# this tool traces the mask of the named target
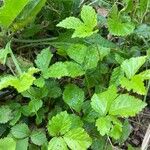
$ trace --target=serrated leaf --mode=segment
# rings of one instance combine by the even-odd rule
[[[101,62],[102,61],[104,57],[108,55],[110,52],[110,48],[104,47],[100,46],[102,45],[97,45],[100,57]]]
[[[121,137],[122,130],[122,127],[121,127],[118,125],[114,125],[109,134],[109,136],[113,137],[116,141],[117,140]]]
[[[68,84],[65,88],[65,89],[63,93],[63,98],[65,102],[66,103],[72,108],[76,111],[79,112],[81,111],[79,110],[81,110],[84,99],[84,91],[74,84]]]
[[[132,131],[132,127],[128,120],[125,120],[123,124],[122,132],[121,136],[119,140],[120,143],[124,143],[128,138],[130,134]]]
[[[138,26],[134,33],[138,36],[141,37],[146,38],[146,39],[150,38],[150,26],[147,24],[142,24]]]
[[[50,48],[45,48],[47,49],[43,49],[40,54],[38,54],[36,59],[35,62],[36,66],[42,71],[47,70],[49,66],[51,59],[53,55],[50,51]]]
[[[98,119],[96,121],[97,130],[99,131],[102,136],[104,136],[104,135],[109,133],[112,126],[111,121],[107,116],[105,117],[101,117]]]
[[[84,70],[95,68],[96,68],[99,60],[100,59],[99,56],[98,50],[96,46],[89,46],[87,52],[86,51],[86,56],[83,63]]]
[[[120,80],[120,82],[121,86],[129,91],[133,90],[133,92],[143,95],[147,94],[146,93],[146,88],[145,88],[143,80],[141,76],[140,75],[136,75],[134,76],[129,80],[126,78],[125,77]]]
[[[12,110],[8,107],[10,106],[5,105],[7,106],[1,106],[0,109],[0,123],[4,124],[5,123],[6,123],[12,119]]]
[[[97,15],[95,11],[91,6],[85,5],[82,7],[81,16],[81,18],[85,25],[89,27],[91,30],[95,27],[96,27],[97,23]]]
[[[48,145],[48,150],[68,150],[67,146],[63,138],[61,137],[55,137],[51,139]]]
[[[145,102],[143,102],[137,98],[133,97],[134,96],[130,96],[127,94],[121,94],[123,95],[119,95],[112,104],[110,108],[109,112],[111,115],[115,115],[123,117],[135,116],[138,113],[147,105]]]
[[[74,62],[68,61],[64,62],[58,62],[49,67],[49,70],[48,68],[45,74],[45,78],[50,78],[48,77],[54,78],[56,78],[61,79],[59,78],[67,76],[72,77],[74,77],[72,78],[83,75],[84,73],[84,71],[83,71],[81,66]]]
[[[122,63],[121,67],[125,73],[127,77],[127,78],[131,79],[139,69],[146,61],[146,56],[142,56],[140,57],[134,57],[136,58],[133,57],[129,59],[127,59]]]
[[[83,38],[89,36],[93,35],[92,34],[97,32],[97,30],[93,31],[97,24],[97,16],[95,11],[91,6],[85,5],[82,7],[81,16],[82,22],[80,19],[73,17],[69,17],[62,21],[58,24],[57,23],[57,27],[62,27],[68,29],[73,29],[75,30],[72,36],[72,38],[76,37]]]
[[[80,117],[74,114],[71,114],[70,117],[72,124],[70,129],[81,127],[82,128],[83,127],[83,123]]]
[[[13,112],[13,118],[10,122],[9,124],[12,126],[13,126],[18,122],[21,117],[21,112],[19,108],[17,110]]]
[[[88,148],[92,143],[92,141],[88,134],[83,130],[85,129],[79,128],[75,128],[77,129],[73,129],[69,131],[69,132],[64,135],[64,137],[63,137],[69,148],[73,150],[84,150],[88,149]]]
[[[29,106],[30,113],[35,113],[41,108],[43,104],[42,100],[36,99],[32,99],[29,103],[28,108]]]
[[[57,136],[62,135],[69,131],[69,130],[71,126],[71,121],[69,116],[66,111],[64,112],[62,112],[51,118],[53,119],[49,120],[48,125],[48,131],[51,136]]]
[[[82,26],[83,26],[83,22],[81,22],[81,20],[77,18],[73,17],[69,17],[65,19],[58,24],[57,23],[57,27],[62,27],[68,29],[75,29],[75,31],[77,27]]]
[[[22,28],[27,25],[31,22],[34,21],[34,20],[36,16],[40,11],[45,4],[46,2],[46,0],[30,0],[28,4],[27,4],[19,15],[16,19],[16,20],[13,26],[14,26],[14,29],[17,30]]]
[[[5,137],[7,138],[0,139],[0,150],[16,150],[16,142],[12,139],[14,138],[9,137]]]
[[[46,85],[47,90],[48,88],[48,92],[47,96],[51,98],[57,98],[61,96],[62,92],[61,88],[60,87],[58,82],[54,80],[47,80]]]
[[[86,55],[87,46],[86,46],[82,44],[71,44],[66,50],[68,56],[72,59],[78,63],[82,64]]]
[[[132,22],[127,20],[128,21],[123,21],[122,17],[121,19],[121,14],[120,16],[116,5],[113,6],[108,19],[108,29],[111,34],[119,36],[127,36],[127,35],[132,33],[134,31],[135,27],[135,26]]]
[[[68,61],[64,62],[64,64],[65,64],[68,71],[68,76],[73,78],[84,75],[85,73],[85,72],[82,67],[82,66],[74,62]]]
[[[149,80],[150,78],[150,70],[146,70],[144,71],[139,74],[138,74],[142,79],[143,80]]]
[[[18,77],[12,76],[7,76],[1,79],[0,84],[0,89],[7,88],[9,86],[11,86],[15,88],[20,93],[24,91],[25,91],[30,88],[30,87],[33,83],[35,79],[35,77],[33,77],[33,74],[38,72],[39,70],[35,68],[31,68],[27,71],[29,72],[23,73]]]
[[[45,85],[45,81],[43,77],[41,77],[39,78],[34,81],[34,85],[35,85],[40,88],[41,88]]]
[[[91,123],[95,122],[95,119],[99,117],[99,114],[93,110],[90,104],[90,101],[86,101],[83,103],[82,110],[84,114],[84,116],[82,118],[83,120]]]
[[[108,111],[115,98],[118,96],[117,91],[117,89],[116,88],[112,86],[113,87],[111,87],[106,91],[99,94],[94,94],[91,99],[91,105],[94,110],[102,116],[107,114]]]
[[[44,76],[45,78],[49,78],[49,77],[53,78],[57,78],[60,79],[60,78],[68,75],[68,71],[65,64],[62,62],[58,62],[56,63],[49,67],[49,68]]]
[[[26,139],[21,139],[17,140],[16,147],[16,149],[14,150],[28,150],[28,144],[29,138],[24,138]]]
[[[27,4],[29,1],[30,0],[20,0],[19,4],[18,1],[19,0],[12,0],[14,1],[10,0],[5,0],[4,3],[4,4],[0,9],[0,25],[5,28],[8,28],[19,14]]]
[[[112,73],[110,78],[109,85],[114,85],[118,86],[120,83],[120,82],[124,76],[124,72],[123,71],[120,67],[117,67],[113,69]]]
[[[34,130],[31,134],[31,136],[30,137],[32,142],[36,145],[41,146],[42,145],[47,141],[46,136],[44,132],[40,130]]]
[[[28,137],[30,135],[30,131],[28,127],[25,123],[20,123],[22,124],[18,124],[12,127],[11,129],[11,133],[15,138],[20,139]]]

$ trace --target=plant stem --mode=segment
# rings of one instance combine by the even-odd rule
[[[22,72],[18,62],[13,53],[10,47],[10,53],[13,61],[20,76],[21,73],[22,75]]]

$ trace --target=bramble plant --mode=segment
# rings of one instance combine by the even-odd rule
[[[149,66],[150,26],[147,21],[150,4],[149,0],[143,1],[139,1],[134,5],[133,0],[124,0],[121,2],[110,2],[109,0],[99,1],[90,0],[86,2],[78,0],[20,0],[20,2],[13,0],[4,0],[0,10],[1,41],[0,60],[0,68],[3,68],[0,74],[0,95],[1,99],[0,114],[0,150],[76,150],[105,150],[114,149],[114,144],[121,149],[124,145],[130,150],[133,148],[127,141],[130,134],[132,132],[129,118],[138,115],[148,104],[146,100],[150,84],[150,71]],[[109,12],[107,17],[99,12],[101,7]]]

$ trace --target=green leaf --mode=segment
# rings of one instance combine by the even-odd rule
[[[113,70],[110,78],[109,85],[114,85],[118,86],[120,84],[120,80],[121,82],[123,77],[124,77],[124,73],[122,69],[120,68],[122,67],[115,67],[117,68],[113,68],[115,69]]]
[[[65,88],[65,89],[63,93],[63,98],[65,102],[66,103],[72,108],[76,111],[79,112],[80,112],[84,99],[84,91],[74,84],[68,84]]]
[[[148,39],[150,38],[150,25],[146,24],[140,24],[137,28],[134,33],[141,38],[142,37]]]
[[[93,46],[89,46],[87,50],[85,59],[83,63],[84,70],[95,68],[96,68],[99,60],[100,59],[97,47],[94,45],[95,46],[91,45]]]
[[[43,77],[41,77],[39,78],[34,81],[34,85],[35,85],[40,88],[41,88],[45,85],[45,81]]]
[[[15,138],[20,139],[28,137],[30,135],[30,131],[28,127],[25,123],[20,123],[22,124],[18,124],[12,127],[11,129],[11,133]]]
[[[13,112],[13,118],[10,122],[9,124],[12,126],[13,126],[18,122],[21,117],[21,112],[19,108],[17,110]]]
[[[122,63],[121,67],[125,73],[127,77],[127,78],[131,79],[140,68],[146,61],[146,56],[140,56],[142,57],[137,57],[133,58],[135,57],[128,59],[127,59]]]
[[[16,30],[20,29],[27,25],[31,22],[34,21],[34,20],[36,16],[40,11],[45,4],[46,2],[46,0],[30,0],[27,5],[26,5],[22,11],[16,19],[15,23],[14,24],[15,31]]]
[[[106,57],[110,52],[110,48],[99,46],[101,45],[98,45],[98,49],[100,57],[101,62],[105,56]]]
[[[51,139],[48,146],[48,150],[68,150],[67,146],[63,138],[61,137],[55,137]]]
[[[123,124],[122,132],[121,136],[119,140],[120,143],[124,143],[128,138],[130,134],[132,131],[132,127],[129,122],[128,120],[125,120]]]
[[[8,28],[19,14],[27,4],[29,1],[30,0],[20,0],[18,4],[18,0],[12,0],[14,1],[10,0],[5,0],[4,3],[4,4],[0,9],[0,25],[5,28]]]
[[[92,108],[90,104],[90,101],[85,101],[83,104],[82,109],[84,114],[82,118],[82,120],[92,123],[96,121],[94,120],[99,117],[99,113],[95,112]]]
[[[135,27],[135,25],[129,20],[124,21],[122,17],[121,19],[121,15],[119,13],[116,5],[113,6],[108,19],[108,29],[111,34],[119,36],[126,36],[130,34],[134,31]]]
[[[0,139],[0,150],[16,150],[16,142],[12,139],[14,138],[7,137],[6,138]]]
[[[146,70],[144,71],[139,74],[138,74],[142,79],[143,80],[150,80],[150,70]]]
[[[6,59],[7,61],[8,53],[9,55],[11,51],[10,44],[12,43],[8,42],[6,46],[4,47],[6,48],[1,49],[0,62],[1,64],[5,65],[6,63]]]
[[[10,106],[5,105],[7,106],[1,106],[0,109],[0,123],[4,124],[5,123],[6,123],[12,119],[12,110],[8,107]]]
[[[57,27],[62,27],[68,29],[73,29],[75,30],[72,36],[72,38],[76,37],[83,38],[89,36],[93,35],[92,34],[97,32],[97,30],[95,31],[92,30],[96,27],[97,23],[97,16],[95,11],[91,6],[85,5],[82,7],[81,16],[81,18],[82,20],[79,19],[74,17],[69,17],[62,21],[58,24],[57,23]]]
[[[146,93],[146,89],[144,85],[144,83],[142,77],[140,75],[137,75],[133,76],[129,81],[127,78],[123,77],[120,81],[121,87],[125,88],[129,91],[133,90],[133,92],[143,95],[147,94]]]
[[[99,131],[102,136],[104,136],[104,135],[109,133],[112,126],[110,118],[109,119],[106,115],[106,117],[101,117],[98,119],[96,121],[97,130]]]
[[[48,131],[51,136],[56,136],[63,135],[67,132],[68,132],[71,126],[71,121],[69,115],[69,113],[68,115],[66,111],[64,112],[62,112],[51,118],[53,119],[49,120],[48,125]]]
[[[35,113],[41,108],[43,104],[42,100],[36,99],[32,99],[29,103],[28,107],[29,105],[29,109],[31,113]]]
[[[44,71],[48,69],[51,59],[53,55],[50,51],[50,50],[49,46],[48,48],[42,50],[40,54],[38,54],[36,59],[35,62],[36,66],[42,71]]]
[[[65,64],[68,71],[68,75],[66,75],[73,78],[84,75],[85,73],[82,67],[80,67],[82,66],[74,62],[68,61],[67,61],[63,63]]]
[[[23,73],[18,77],[12,76],[7,76],[1,79],[0,84],[0,90],[4,88],[8,88],[6,87],[11,86],[15,88],[20,93],[24,91],[28,90],[33,83],[35,79],[35,77],[33,77],[33,74],[38,72],[39,70],[35,68],[31,68],[27,71],[29,72]]]
[[[58,62],[49,67],[49,68],[45,74],[45,78],[49,78],[49,77],[53,78],[57,78],[60,79],[62,77],[68,76],[70,77],[74,77],[72,78],[83,75],[84,73],[84,71],[83,71],[81,66],[76,63],[69,61],[71,62],[67,61],[65,62]]]
[[[58,82],[54,80],[47,80],[46,83],[46,87],[48,90],[48,95],[47,96],[51,98],[57,98],[61,96],[62,92],[61,88],[60,87]]]
[[[119,95],[112,104],[110,108],[109,112],[111,115],[115,115],[123,117],[135,116],[138,113],[147,105],[145,102],[143,102],[140,100],[132,96],[130,96],[127,94],[121,94],[123,95]]]
[[[82,44],[71,44],[66,50],[68,56],[72,59],[78,63],[82,64],[86,55],[87,48],[88,47]]]
[[[31,134],[30,138],[31,136],[31,141],[36,145],[41,146],[42,145],[47,141],[46,136],[44,132],[40,130],[36,130],[35,132],[35,129]]]
[[[116,141],[117,140],[120,139],[122,131],[122,127],[121,127],[118,125],[114,125],[109,134],[109,136],[113,137]]]
[[[118,96],[117,91],[117,90],[113,85],[112,87],[108,87],[110,88],[106,91],[99,94],[94,94],[91,99],[91,105],[94,110],[102,116],[107,114],[108,111],[115,98]]]
[[[29,138],[24,138],[26,139],[21,139],[17,140],[16,147],[16,149],[14,150],[28,150],[28,144]]]
[[[70,149],[75,150],[85,150],[89,148],[89,147],[92,143],[92,141],[88,134],[83,130],[85,129],[79,128],[75,128],[77,129],[73,129],[69,131],[69,132],[64,135],[64,139]]]
[[[58,62],[56,63],[49,67],[49,68],[44,76],[45,78],[49,78],[49,77],[53,78],[57,78],[60,79],[61,77],[68,76],[68,71],[65,64],[62,62]]]
[[[80,117],[74,114],[71,114],[70,117],[72,124],[70,129],[81,127],[82,128],[83,127],[83,123]]]

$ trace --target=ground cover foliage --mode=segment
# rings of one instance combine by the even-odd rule
[[[98,150],[127,149],[129,150],[140,149],[141,145],[135,147],[128,140],[133,130],[130,120],[135,117],[146,108],[149,108],[148,94],[150,83],[150,17],[150,0],[83,0],[19,0],[5,0],[1,2],[0,15],[0,25],[1,29],[0,36],[0,99],[0,150],[86,150]]]

